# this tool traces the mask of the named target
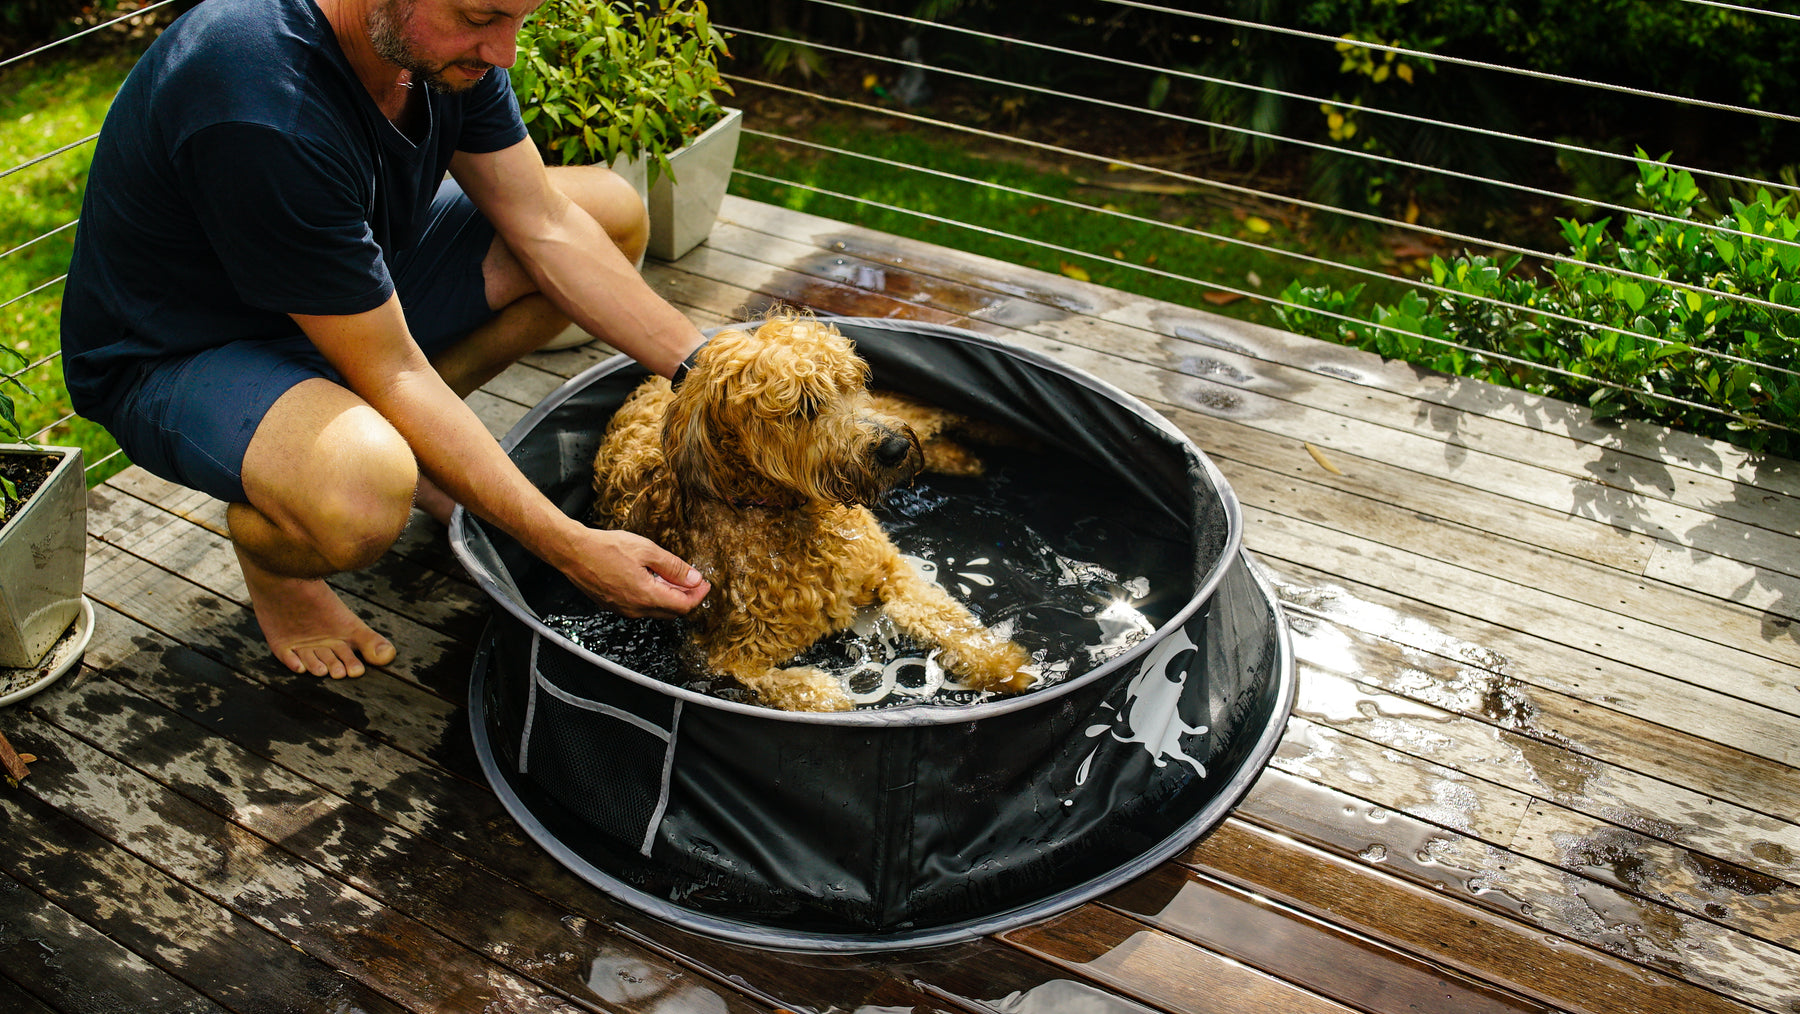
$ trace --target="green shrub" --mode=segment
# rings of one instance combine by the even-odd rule
[[[1559,220],[1569,257],[1532,272],[1521,270],[1518,256],[1501,259],[1472,255],[1430,261],[1431,282],[1445,291],[1409,292],[1392,305],[1357,312],[1360,287],[1344,291],[1291,284],[1281,298],[1295,306],[1277,309],[1287,327],[1444,371],[1588,403],[1600,418],[1623,415],[1648,419],[1793,456],[1800,445],[1800,380],[1791,371],[1800,370],[1800,318],[1788,307],[1800,307],[1800,221],[1792,194],[1776,198],[1763,189],[1749,202],[1731,200],[1731,212],[1712,223],[1751,235],[1740,236],[1704,228],[1697,216],[1706,200],[1690,174],[1645,159],[1638,163],[1637,193],[1660,219],[1634,213],[1613,238],[1608,221]],[[1729,295],[1743,295],[1775,306],[1739,301]],[[1641,277],[1626,277],[1602,268],[1623,269]],[[1726,417],[1683,401],[1724,410]]]
[[[1208,88],[1183,88],[1203,116],[1341,148],[1303,153],[1313,197],[1339,206],[1399,211],[1415,200],[1436,219],[1475,229],[1516,199],[1498,187],[1477,191],[1435,174],[1368,160],[1371,154],[1498,179],[1568,190],[1555,159],[1537,146],[1380,115],[1378,109],[1611,150],[1675,150],[1686,160],[1760,176],[1792,161],[1796,128],[1783,120],[1727,116],[1701,107],[1463,67],[1448,61],[1464,59],[1780,112],[1793,108],[1800,91],[1800,37],[1787,21],[1746,10],[1644,0],[1531,0],[1502,4],[1479,0],[1221,0],[1210,7],[1220,14],[1337,37],[1336,48],[1248,27],[1234,29],[1197,57],[1191,68],[1225,79],[1284,88],[1328,100],[1315,105]],[[1295,149],[1237,137],[1232,154],[1264,156]],[[1758,5],[1784,14],[1796,10],[1793,0]],[[1375,45],[1398,46],[1427,56],[1400,56]]]
[[[548,161],[608,164],[618,157],[648,157],[652,176],[669,171],[668,156],[725,116],[716,95],[732,93],[718,71],[718,59],[729,56],[724,35],[711,25],[705,3],[694,0],[668,0],[657,7],[643,1],[547,0],[523,26],[518,36],[519,58],[510,75],[528,128]]]
[[[16,416],[14,399],[8,388],[14,387],[28,395],[32,393],[12,374],[28,365],[26,359],[11,349],[0,344],[0,442],[28,442]],[[4,520],[18,494],[12,484],[5,476],[0,476],[0,520]]]

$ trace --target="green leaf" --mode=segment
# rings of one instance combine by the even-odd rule
[[[1645,293],[1640,285],[1629,279],[1619,279],[1615,282],[1614,289],[1615,294],[1625,301],[1633,313],[1641,311],[1646,301]]]
[[[1146,101],[1146,105],[1151,109],[1160,109],[1167,98],[1171,84],[1168,74],[1158,74],[1152,80]]]

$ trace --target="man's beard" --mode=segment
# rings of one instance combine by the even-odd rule
[[[451,92],[467,91],[474,83],[460,78],[449,80],[443,73],[452,66],[485,67],[490,65],[473,61],[432,64],[421,57],[404,35],[404,26],[413,13],[415,0],[385,0],[371,10],[369,21],[369,40],[376,55],[388,62],[411,72],[414,81],[423,83],[434,91]]]

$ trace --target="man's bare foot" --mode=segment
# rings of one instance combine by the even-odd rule
[[[452,498],[426,476],[420,473],[415,494],[415,505],[429,516],[446,526],[450,523],[451,515],[456,503]]]
[[[276,659],[291,671],[336,679],[361,676],[367,664],[384,665],[396,658],[395,646],[353,614],[322,579],[292,578],[265,571],[239,551],[238,556],[260,627]]]

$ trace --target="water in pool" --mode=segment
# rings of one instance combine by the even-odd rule
[[[1032,655],[1038,690],[1090,671],[1148,637],[1190,593],[1192,547],[1173,519],[1143,503],[1112,480],[1040,454],[1009,451],[988,454],[988,474],[978,479],[925,475],[908,488],[896,491],[875,511],[897,546],[921,572],[963,602],[989,626],[1010,637]],[[988,697],[951,682],[925,651],[874,610],[866,610],[853,629],[824,639],[796,660],[838,673],[858,708],[968,704]],[[678,622],[630,619],[599,611],[571,594],[542,613],[548,626],[577,644],[653,678],[732,700],[755,700],[733,681],[687,671],[676,662],[681,635]]]

